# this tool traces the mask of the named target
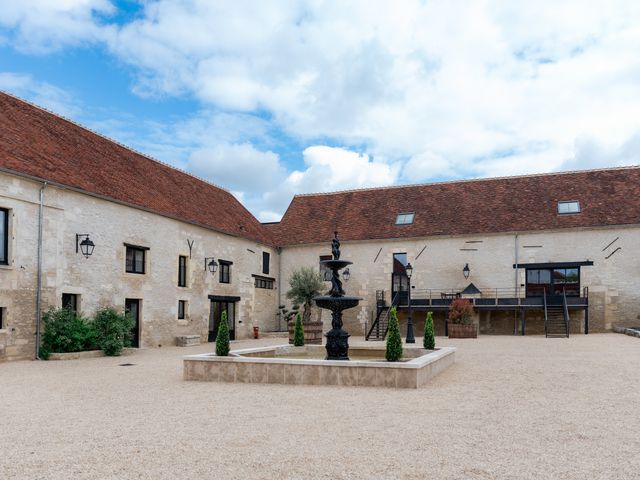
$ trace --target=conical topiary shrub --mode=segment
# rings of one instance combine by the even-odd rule
[[[304,332],[302,324],[302,318],[300,313],[296,314],[296,319],[294,329],[294,340],[293,344],[297,347],[300,346],[304,346],[305,342],[304,341]]]
[[[227,314],[226,310],[222,312],[221,319],[216,338],[216,356],[228,356],[230,349],[230,340],[228,323],[227,318]]]
[[[425,323],[423,343],[423,347],[428,350],[432,350],[435,349],[435,340],[433,320],[432,316],[432,312],[428,312],[427,317]]]
[[[389,326],[386,343],[386,350],[385,357],[387,361],[394,362],[401,359],[403,352],[402,341],[397,316],[396,309],[395,307],[390,310]]]

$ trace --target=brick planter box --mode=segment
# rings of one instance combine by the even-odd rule
[[[305,345],[321,345],[323,342],[323,326],[322,322],[312,322],[304,323],[303,321],[303,329],[304,333]],[[288,328],[289,344],[293,344],[295,321],[288,322]]]
[[[448,338],[477,338],[477,325],[473,324],[458,324],[448,323]]]

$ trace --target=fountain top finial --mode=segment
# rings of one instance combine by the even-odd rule
[[[340,248],[340,242],[338,238],[338,231],[334,231],[334,238],[332,241],[332,255],[334,260],[339,260],[341,255]]]

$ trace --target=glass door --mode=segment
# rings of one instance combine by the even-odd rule
[[[211,301],[209,324],[208,342],[215,342],[222,317],[222,312],[227,311],[227,320],[229,329],[230,339],[235,341],[235,302]]]

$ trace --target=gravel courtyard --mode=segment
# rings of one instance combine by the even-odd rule
[[[476,340],[453,340],[437,337],[438,346],[458,346],[456,364],[421,390],[206,383],[182,381],[182,355],[210,351],[214,346],[141,350],[123,357],[51,362],[0,363],[0,479],[211,479],[350,478],[391,479],[459,478],[480,479],[513,478],[640,479],[640,339],[618,334],[590,335],[559,339],[536,337],[483,336]],[[283,343],[283,339],[237,342],[232,348]],[[135,366],[118,366],[128,361]]]

